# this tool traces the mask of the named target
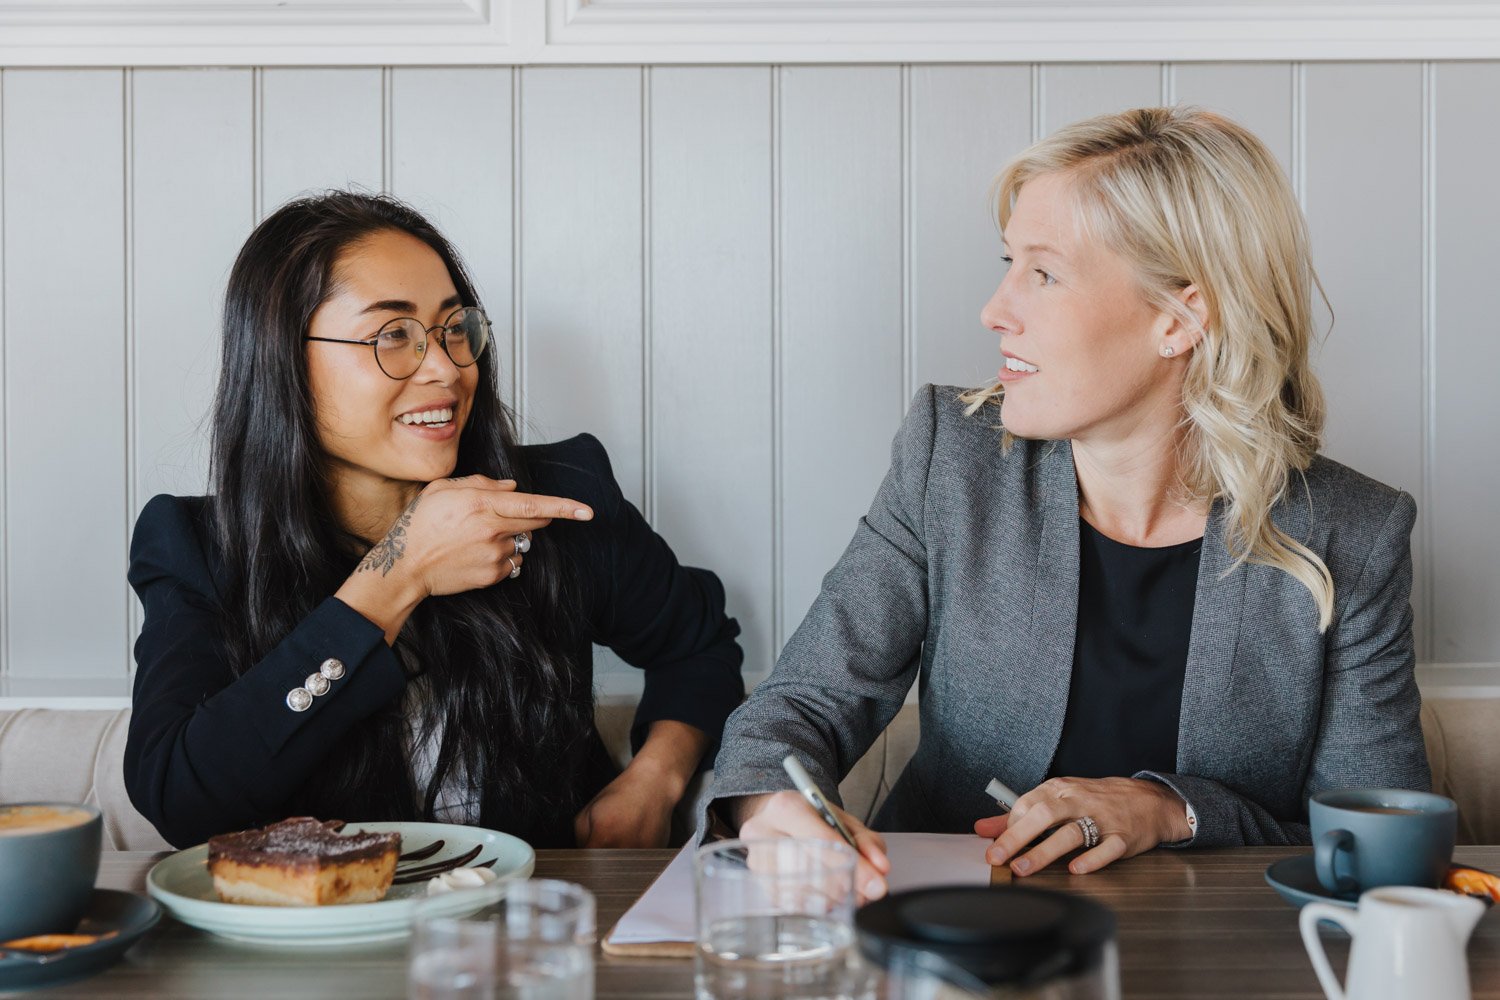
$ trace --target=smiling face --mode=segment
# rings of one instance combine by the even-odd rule
[[[365,506],[386,506],[385,497],[450,475],[456,466],[460,434],[471,411],[479,376],[479,365],[457,368],[432,335],[417,373],[401,381],[385,376],[371,347],[313,341],[306,344],[308,371],[320,443],[328,459],[332,484],[337,499]],[[429,328],[444,322],[462,302],[442,258],[427,244],[401,231],[381,231],[344,250],[334,267],[334,291],[312,315],[308,336],[370,342],[383,325],[399,317],[414,317]]]
[[[1023,185],[1004,233],[1010,269],[980,315],[984,325],[1000,334],[1002,361],[999,379],[1004,385],[1002,424],[1015,436],[1032,439],[1120,440],[1162,415],[1175,421],[1181,392],[1181,366],[1161,357],[1162,345],[1172,345],[1178,355],[1186,352],[1174,319],[1147,301],[1126,260],[1082,232],[1067,175],[1054,173],[1034,177]]]

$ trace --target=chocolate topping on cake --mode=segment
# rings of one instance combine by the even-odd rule
[[[343,820],[320,821],[311,817],[293,817],[263,828],[212,837],[208,842],[210,864],[219,857],[245,864],[293,864],[308,863],[333,864],[380,856],[393,849],[400,850],[400,833],[365,833],[341,835]]]

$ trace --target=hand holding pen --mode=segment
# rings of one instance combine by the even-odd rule
[[[823,808],[814,803],[814,797],[802,791],[786,791],[748,797],[742,800],[738,810],[741,837],[748,839],[764,837],[793,837],[838,840],[850,844],[859,854],[856,872],[856,887],[861,903],[882,897],[887,891],[885,876],[891,871],[883,837],[866,827],[851,815],[828,801],[795,757],[789,756],[784,764],[794,783],[800,785],[795,772],[799,772]]]

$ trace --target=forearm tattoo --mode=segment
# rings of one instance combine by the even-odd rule
[[[387,575],[404,554],[406,547],[406,531],[420,499],[419,493],[399,516],[384,538],[373,546],[359,564],[356,571],[379,570],[382,576]]]

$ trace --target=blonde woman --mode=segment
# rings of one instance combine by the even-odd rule
[[[1324,400],[1309,364],[1314,279],[1305,224],[1282,172],[1262,143],[1236,123],[1200,110],[1152,107],[1075,123],[1019,155],[996,182],[1008,271],[981,315],[1004,359],[995,385],[977,392],[930,386],[919,392],[893,446],[892,465],[868,513],[770,677],[730,719],[716,766],[714,814],[746,836],[834,836],[783,778],[781,758],[795,752],[830,793],[896,713],[914,681],[920,693],[921,744],[874,822],[882,830],[974,831],[993,840],[989,858],[1027,876],[1076,851],[1068,870],[1083,874],[1155,847],[1306,843],[1308,795],[1337,786],[1429,786],[1414,678],[1410,611],[1412,498],[1318,455]],[[845,814],[862,850],[862,894],[880,896],[889,867],[881,837]],[[992,776],[1022,793],[1007,817],[984,792]]]

